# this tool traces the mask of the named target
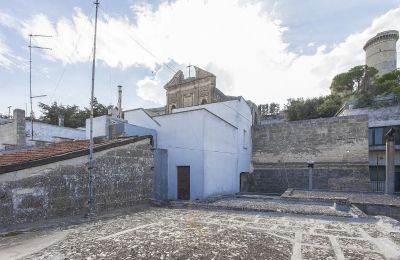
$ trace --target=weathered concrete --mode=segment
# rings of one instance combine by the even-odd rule
[[[288,188],[308,189],[309,185],[308,162],[314,162],[312,178],[313,189],[351,191],[370,191],[368,164],[368,119],[367,115],[308,120],[255,126],[253,132],[253,161],[254,171],[251,175],[251,184],[248,191],[268,193],[282,193]]]
[[[126,214],[109,219],[69,227],[67,235],[46,248],[38,247],[34,254],[31,248],[23,259],[171,259],[318,259],[398,259],[400,250],[400,231],[396,223],[384,218],[362,220],[349,218],[322,218],[266,213],[200,210],[194,210],[188,209],[154,209],[142,212]],[[28,249],[36,240],[22,236],[19,240],[18,236],[0,240],[0,248],[16,248],[22,244]],[[48,234],[41,234],[36,239],[43,241]],[[51,233],[47,236],[53,236],[57,234]]]
[[[50,218],[84,214],[87,208],[87,156],[72,159],[0,175],[0,229],[9,225],[36,221]],[[153,197],[154,163],[151,147],[150,138],[96,153],[94,154],[95,163],[93,184],[94,192],[94,210],[99,211],[107,209],[130,206],[147,202]]]
[[[331,192],[319,191],[293,190],[290,189],[280,196],[281,198],[288,199],[295,199],[301,201],[305,200],[314,201],[336,201],[339,199],[348,201],[348,203],[355,206],[361,210],[367,215],[380,216],[385,216],[393,218],[400,220],[400,197],[393,195],[387,195],[374,193],[352,192]]]
[[[0,124],[0,151],[9,147],[20,147],[26,145],[26,135],[25,130],[26,126],[25,121],[25,110],[15,109],[13,112],[13,119],[10,123]]]

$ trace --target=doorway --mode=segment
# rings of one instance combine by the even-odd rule
[[[190,166],[178,166],[177,169],[177,188],[178,200],[190,200]]]

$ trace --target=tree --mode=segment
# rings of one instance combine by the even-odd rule
[[[336,95],[327,95],[329,96],[324,96],[306,99],[301,98],[295,99],[288,99],[288,102],[285,106],[285,116],[288,121],[302,120],[319,118],[324,117],[331,117],[335,115],[342,105],[342,100],[340,96]]]
[[[272,102],[271,104],[270,102],[269,109],[269,115],[273,116],[277,116],[279,114],[280,110],[280,105],[277,103]]]
[[[361,92],[366,90],[370,84],[370,82],[374,79],[378,72],[374,67],[369,67],[365,65],[360,65],[352,68],[347,72],[341,73],[335,76],[332,81],[330,88],[332,94],[335,94],[343,96],[348,96],[355,92]]]
[[[41,110],[42,115],[39,119],[43,122],[55,125],[58,125],[58,119],[59,115],[64,115],[64,126],[69,127],[75,128],[80,127],[84,127],[86,123],[86,119],[90,117],[90,108],[85,107],[84,109],[80,109],[79,106],[75,105],[70,106],[70,105],[65,106],[57,104],[57,102],[53,102],[50,106],[43,103],[38,103]],[[95,117],[107,114],[108,110],[111,106],[106,106],[98,102],[96,98],[94,98],[93,106],[94,110],[94,117]]]
[[[267,104],[269,103],[263,104],[258,106],[258,108],[260,112],[261,118],[266,118],[270,116],[276,116],[279,114],[280,110],[280,105],[277,103],[271,102],[273,103]]]
[[[267,104],[261,104],[263,105],[259,105],[258,108],[259,109],[261,118],[266,118],[268,116],[269,110],[269,105]]]

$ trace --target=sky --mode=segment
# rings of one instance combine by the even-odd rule
[[[228,95],[242,96],[258,104],[277,102],[283,106],[288,98],[313,97],[329,94],[329,87],[333,76],[354,66],[364,64],[365,55],[362,47],[369,38],[384,30],[400,29],[400,0],[217,0],[172,0],[168,1],[100,0],[96,60],[95,95],[100,102],[107,105],[117,105],[117,85],[123,85],[123,109],[159,107],[166,102],[164,86],[179,68],[188,75],[187,65],[191,64],[209,71],[217,76],[217,87]],[[92,0],[37,0],[33,1],[21,0],[6,1],[0,0],[0,113],[7,114],[9,106],[29,110],[29,34],[51,35],[51,38],[34,37],[32,45],[51,48],[51,50],[32,49],[32,96],[47,95],[33,100],[35,114],[40,115],[37,103],[88,106],[90,97],[95,8]]]

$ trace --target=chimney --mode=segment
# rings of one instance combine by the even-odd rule
[[[63,114],[59,114],[58,117],[58,126],[63,127],[64,127],[64,115]]]
[[[13,114],[13,122],[15,129],[16,137],[15,144],[19,146],[25,146],[26,144],[26,134],[25,129],[26,131],[25,111],[20,109],[14,109]]]
[[[118,114],[119,112],[118,118],[121,118],[122,120],[122,86],[120,85],[118,85]]]

